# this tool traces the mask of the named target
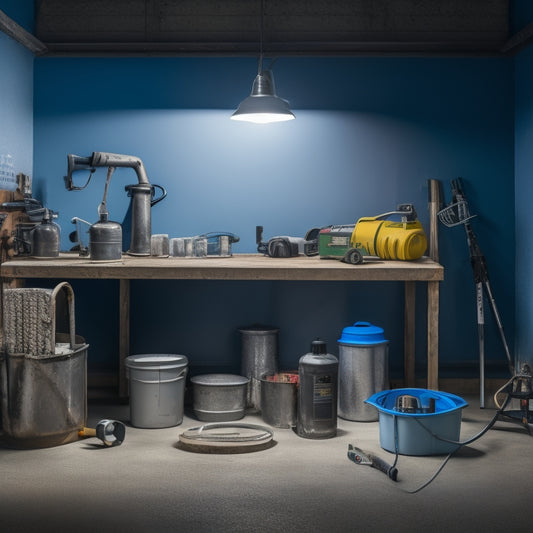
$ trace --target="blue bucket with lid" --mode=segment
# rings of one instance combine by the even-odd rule
[[[370,405],[365,404],[365,400],[371,395],[377,392],[388,388],[388,342],[385,338],[383,329],[368,322],[360,321],[352,325],[344,328],[338,341],[339,347],[339,379],[338,402],[338,415],[344,419],[361,422],[378,420],[378,412]]]

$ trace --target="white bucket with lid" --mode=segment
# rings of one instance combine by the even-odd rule
[[[129,356],[125,359],[126,373],[129,380],[130,408],[130,417],[132,426],[142,428],[160,428],[176,426],[182,423],[184,408],[185,379],[187,372],[188,358],[182,355],[170,354],[142,354]]]

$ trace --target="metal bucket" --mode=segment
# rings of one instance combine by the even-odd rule
[[[19,448],[38,448],[54,446],[77,440],[79,430],[86,425],[87,411],[87,372],[86,368],[88,347],[83,338],[75,335],[74,310],[74,295],[70,284],[63,282],[56,286],[54,290],[42,289],[9,289],[4,292],[4,311],[10,310],[9,320],[4,313],[9,331],[4,327],[6,352],[2,357],[0,370],[3,440],[8,446]],[[56,332],[56,299],[59,294],[66,295],[69,315],[69,334]]]
[[[241,374],[249,378],[250,382],[248,389],[247,405],[257,412],[261,410],[261,379],[266,375],[271,375],[276,373],[278,369],[278,329],[273,327],[255,326],[239,329],[241,336],[241,347],[242,359]]]
[[[246,404],[247,386],[250,380],[242,375],[222,374],[208,374],[191,377],[191,382],[193,385],[193,409],[194,413],[199,420],[209,422],[215,422],[237,420],[243,418],[245,414]]]
[[[86,375],[86,366],[88,346],[82,337],[76,336],[76,344],[70,353],[60,355],[36,356],[25,354],[10,354],[3,357],[1,373],[2,405],[2,417],[5,442],[8,446],[18,448],[41,448],[64,444],[78,439],[78,431],[86,425],[87,412],[86,393],[87,388]],[[56,342],[68,342],[68,334],[56,334]]]
[[[291,428],[296,426],[297,416],[298,372],[292,373],[282,373],[271,376],[267,376],[261,380],[261,414],[264,421],[271,426],[279,428]]]
[[[185,378],[188,370],[188,358],[182,355],[172,354],[143,354],[127,356],[125,360],[126,373],[129,380],[130,404],[130,412],[131,422],[134,427],[145,428],[163,428],[176,426],[182,423],[184,411]]]

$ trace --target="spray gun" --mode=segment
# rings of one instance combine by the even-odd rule
[[[64,178],[67,190],[83,190],[89,183],[93,174],[98,167],[109,167],[106,191],[109,183],[110,174],[117,167],[134,168],[139,183],[124,187],[132,199],[131,220],[131,239],[128,254],[141,256],[150,255],[151,227],[151,207],[166,197],[166,192],[164,188],[158,185],[153,185],[149,182],[144,165],[141,159],[134,156],[102,152],[93,152],[91,156],[85,157],[72,154],[67,155],[68,167],[67,174]],[[73,182],[72,173],[81,170],[89,170],[89,177],[84,186],[75,186]],[[155,186],[161,190],[161,196],[155,199],[153,198]],[[105,209],[105,197],[104,202],[100,205],[101,209]]]

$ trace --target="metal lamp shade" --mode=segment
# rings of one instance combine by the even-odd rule
[[[273,76],[271,70],[264,70],[256,76],[252,87],[252,91],[249,97],[242,101],[238,108],[231,117],[232,120],[237,120],[258,123],[266,123],[293,120],[295,117],[291,111],[288,102],[276,95]]]

